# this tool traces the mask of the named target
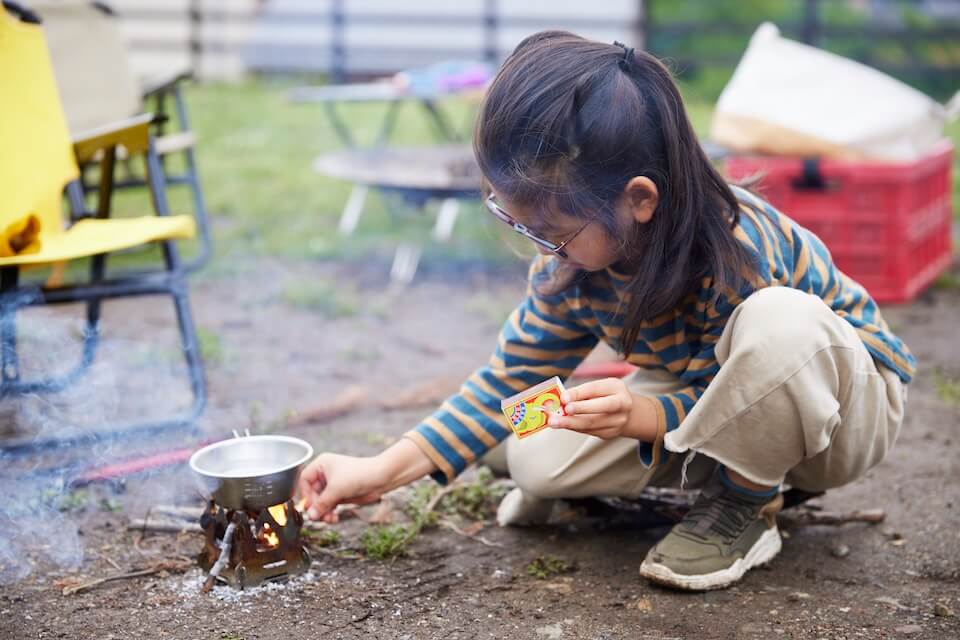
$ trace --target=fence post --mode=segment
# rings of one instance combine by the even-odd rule
[[[816,45],[820,37],[819,8],[819,0],[806,0],[805,3],[804,17],[802,31],[802,38],[805,43],[811,45]]]
[[[331,67],[330,72],[334,82],[339,83],[345,82],[347,77],[346,60],[346,53],[344,43],[344,32],[346,19],[343,0],[331,0],[330,7],[331,41]]]
[[[484,60],[494,66],[498,64],[498,44],[499,14],[498,0],[485,0],[483,20],[484,28],[484,47],[483,54]]]
[[[188,12],[189,24],[190,22],[189,50],[190,62],[193,73],[199,76],[202,75],[201,70],[203,50],[202,42],[203,34],[203,17],[202,0],[190,0]]]
[[[635,28],[636,36],[637,40],[636,45],[637,48],[649,51],[649,26],[651,18],[651,6],[654,0],[637,0],[637,14]]]

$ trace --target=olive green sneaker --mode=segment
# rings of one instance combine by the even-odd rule
[[[781,540],[776,524],[776,515],[782,507],[783,499],[779,493],[775,496],[753,496],[731,489],[715,474],[685,517],[656,545],[650,550],[640,568],[640,574],[653,582],[670,587],[695,591],[725,588],[739,581],[748,570],[771,561],[781,551]]]

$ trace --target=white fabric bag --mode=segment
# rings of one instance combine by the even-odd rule
[[[960,107],[960,91],[946,107],[905,84],[865,65],[813,47],[783,38],[775,25],[765,22],[755,32],[731,79],[720,96],[712,123],[711,137],[713,141],[736,151],[789,155],[817,156],[860,161],[909,162],[923,156],[942,138],[945,121],[956,118]]]

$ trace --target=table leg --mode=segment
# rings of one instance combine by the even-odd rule
[[[398,285],[407,285],[411,283],[416,273],[422,250],[420,246],[412,244],[406,243],[398,246],[391,269],[391,280]]]
[[[454,198],[447,198],[442,201],[433,232],[434,239],[438,241],[445,242],[450,239],[458,213],[460,204],[458,199]]]
[[[351,235],[355,230],[362,212],[368,192],[368,186],[360,184],[355,184],[352,189],[346,204],[342,212],[338,227],[339,232],[344,235]]]

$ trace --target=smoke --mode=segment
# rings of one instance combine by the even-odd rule
[[[175,331],[170,332],[169,322],[150,328],[149,338],[131,326],[128,336],[118,335],[103,336],[93,364],[70,385],[54,393],[34,393],[0,398],[0,439],[38,442],[61,439],[160,417],[169,417],[188,404],[190,397]],[[29,455],[0,454],[0,484],[4,489],[0,498],[0,585],[15,583],[39,568],[76,569],[85,559],[82,532],[85,511],[97,508],[89,492],[75,491],[69,483],[79,469],[94,468],[130,457],[139,451],[184,447],[182,433],[168,438],[147,441],[106,439],[93,446],[33,450]],[[67,374],[81,361],[84,332],[82,305],[21,309],[18,315],[18,350],[21,379],[32,380]],[[139,477],[131,496],[124,496],[124,503],[134,500],[145,507],[162,502],[172,503],[196,494],[186,473],[167,474],[162,482],[150,482],[148,477]],[[142,302],[137,315],[145,313]],[[162,468],[151,473],[166,473]]]

